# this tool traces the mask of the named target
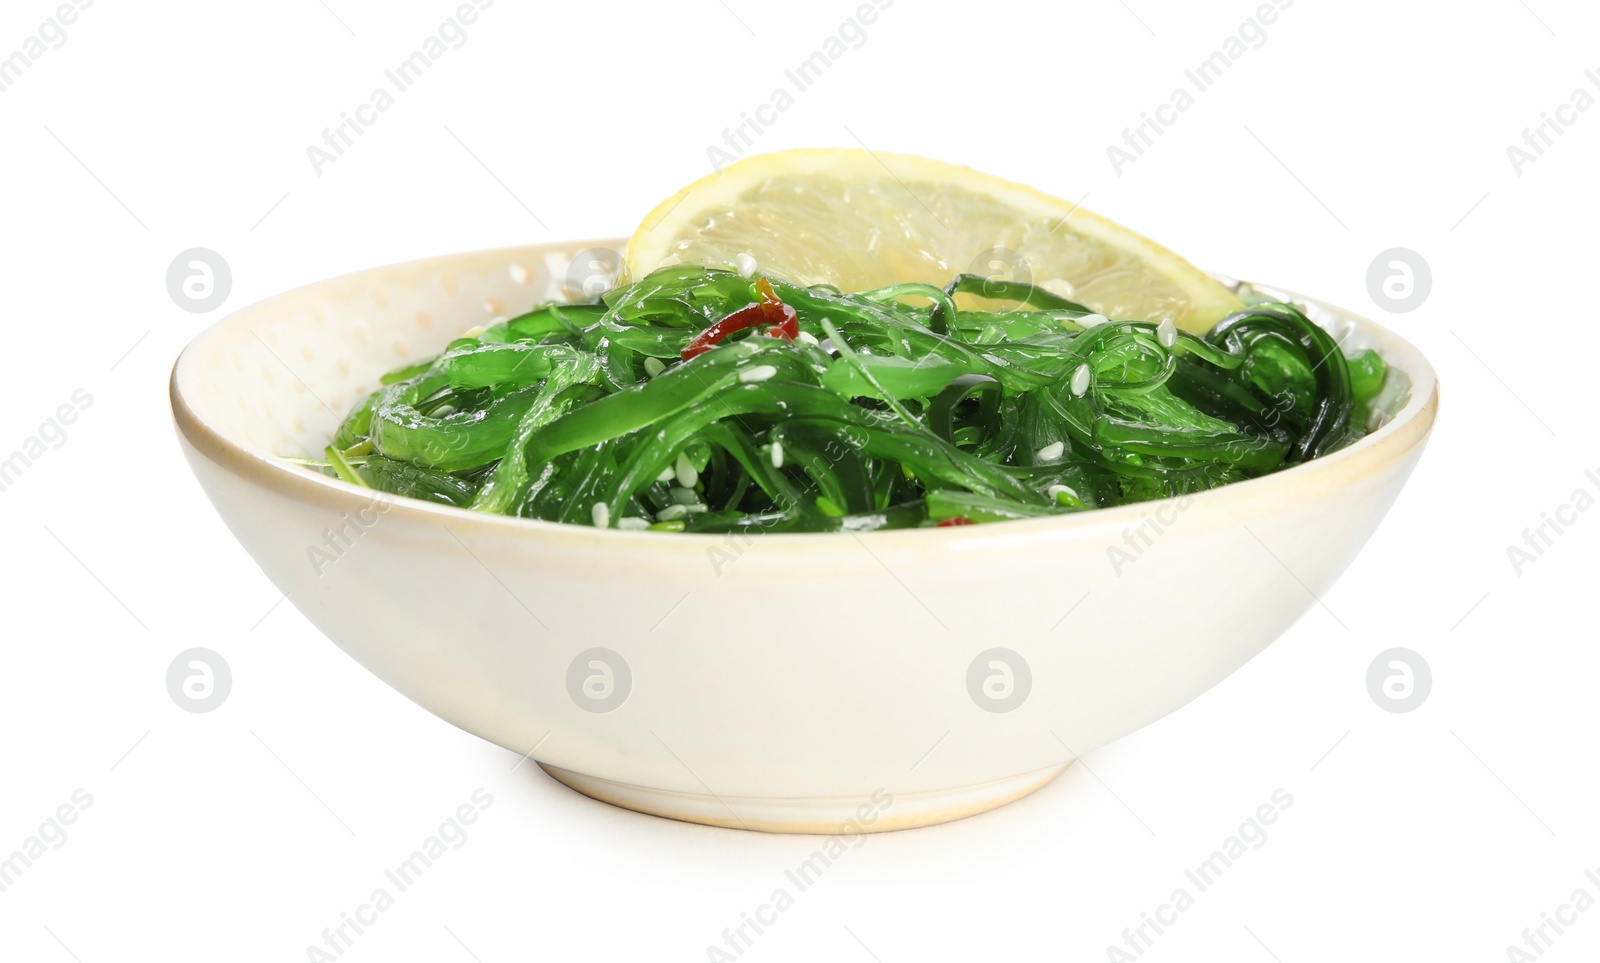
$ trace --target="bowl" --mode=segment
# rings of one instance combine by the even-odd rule
[[[1414,347],[1370,321],[1324,303],[1256,285],[1261,292],[1294,301],[1343,338],[1375,347],[1392,365],[1378,429],[1354,446],[1283,472],[1176,499],[989,525],[847,534],[689,535],[609,530],[482,514],[376,493],[301,468],[279,456],[318,454],[341,417],[388,369],[432,355],[463,330],[553,296],[590,293],[621,241],[517,247],[453,255],[369,270],[281,294],[218,321],[184,349],[171,376],[171,406],[183,452],[215,509],[262,570],[312,624],[380,679],[444,720],[535,761],[556,779],[587,795],[630,809],[700,823],[764,831],[853,834],[935,824],[991,809],[1044,786],[1077,757],[1173,712],[1229,675],[1279,636],[1329,589],[1380,523],[1420,456],[1436,415],[1436,375]],[[1229,572],[1227,594],[1196,573]]]

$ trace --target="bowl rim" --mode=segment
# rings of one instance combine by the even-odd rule
[[[1398,461],[1426,440],[1436,419],[1439,389],[1436,371],[1417,348],[1390,330],[1356,313],[1278,286],[1215,275],[1225,283],[1283,299],[1348,323],[1411,381],[1408,396],[1397,412],[1375,431],[1346,448],[1277,472],[1186,495],[1066,514],[980,525],[820,533],[759,533],[763,544],[822,550],[866,537],[882,548],[957,550],[1031,537],[1101,536],[1108,530],[1119,530],[1185,498],[1215,513],[1238,508],[1251,517],[1269,514],[1269,505],[1313,500],[1316,492],[1371,476]],[[623,530],[485,513],[362,488],[333,477],[312,473],[277,456],[236,441],[198,415],[183,394],[186,364],[198,344],[228,327],[239,326],[276,303],[330,288],[371,281],[388,272],[425,270],[467,260],[500,259],[509,264],[552,253],[607,246],[620,250],[624,240],[609,238],[487,248],[428,257],[363,269],[289,289],[237,310],[207,326],[181,349],[168,380],[173,423],[181,439],[210,461],[242,479],[292,499],[343,511],[360,510],[379,500],[386,504],[385,516],[469,526],[475,532],[550,540],[575,548],[643,549],[703,555],[709,543],[727,541],[729,534]]]

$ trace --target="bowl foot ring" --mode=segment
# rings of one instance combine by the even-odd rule
[[[770,798],[699,794],[632,785],[539,763],[540,767],[554,779],[584,795],[606,803],[642,813],[703,825],[776,833],[839,835],[890,831],[936,825],[989,811],[1033,793],[1060,775],[1070,763],[1052,766],[1015,776],[955,789],[896,794],[884,791],[860,796],[796,798]]]

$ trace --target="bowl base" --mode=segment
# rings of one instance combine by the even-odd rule
[[[870,796],[775,798],[712,795],[649,788],[592,776],[540,763],[546,773],[571,789],[602,802],[638,812],[703,825],[775,833],[834,835],[885,832],[940,824],[989,811],[1030,794],[1059,776],[1070,763],[961,788],[894,795],[881,791]]]

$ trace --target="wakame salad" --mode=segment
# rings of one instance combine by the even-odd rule
[[[959,525],[1062,514],[1195,492],[1281,470],[1345,447],[1363,436],[1387,368],[1371,349],[1347,357],[1331,336],[1290,303],[1256,302],[1222,320],[1202,338],[1162,322],[1110,320],[1038,286],[961,274],[945,287],[910,283],[852,294],[714,266],[673,265],[611,289],[590,304],[547,304],[454,341],[434,359],[393,372],[346,417],[317,467],[354,485],[474,510],[599,527],[680,532],[820,532]]]

